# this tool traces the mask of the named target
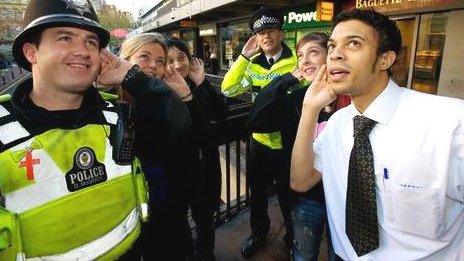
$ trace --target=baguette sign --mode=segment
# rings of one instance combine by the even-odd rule
[[[379,12],[397,11],[398,10],[413,9],[433,6],[436,5],[440,5],[447,4],[455,2],[455,0],[355,0],[355,9],[368,9],[372,8]]]

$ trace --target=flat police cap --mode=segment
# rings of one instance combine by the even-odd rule
[[[80,28],[90,30],[96,33],[99,39],[101,49],[107,46],[110,37],[109,32],[100,25],[98,18],[91,4],[88,0],[30,0],[25,12],[23,23],[23,31],[15,38],[13,46],[13,56],[18,65],[28,70],[31,70],[31,65],[27,60],[22,51],[23,44],[31,40],[31,36],[36,32],[47,28],[59,26],[71,26]]]
[[[253,33],[256,33],[263,30],[270,29],[277,29],[281,30],[284,23],[284,19],[282,13],[278,10],[265,7],[261,7],[261,8],[255,11],[252,15],[249,21],[249,26]]]

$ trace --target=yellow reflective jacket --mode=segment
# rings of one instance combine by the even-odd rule
[[[142,220],[146,220],[148,213],[147,201],[148,195],[146,183],[140,165],[136,159],[132,165],[119,165],[112,159],[112,147],[109,138],[118,118],[114,103],[99,99],[107,105],[100,109],[101,122],[93,122],[73,128],[52,128],[40,131],[30,126],[30,122],[23,117],[19,117],[8,97],[0,97],[0,192],[4,201],[0,210],[0,260],[21,260],[27,258],[36,258],[50,260],[76,260],[115,259],[128,250],[139,235]]]
[[[233,97],[251,90],[256,91],[260,90],[266,86],[271,81],[279,76],[292,71],[296,68],[297,60],[295,53],[293,53],[289,47],[283,43],[282,46],[283,48],[281,56],[270,68],[263,52],[258,54],[257,54],[249,60],[242,55],[241,54],[226,74],[222,83],[222,92],[229,97]],[[271,133],[253,133],[253,138],[262,144],[272,149],[281,149],[282,145],[280,132],[275,132]]]

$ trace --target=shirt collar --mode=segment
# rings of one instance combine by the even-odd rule
[[[366,109],[362,115],[379,123],[384,125],[388,123],[391,118],[396,110],[403,92],[403,88],[398,86],[394,81],[390,79],[386,87],[374,100]],[[351,103],[350,108],[352,117],[356,116],[361,114],[355,107],[353,103]]]
[[[266,56],[266,60],[269,61],[270,58],[273,58],[274,59],[274,63],[281,57],[283,50],[283,48],[281,47],[278,53],[273,56],[264,55]]]

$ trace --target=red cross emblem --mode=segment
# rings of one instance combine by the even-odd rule
[[[34,175],[33,166],[37,164],[40,164],[40,159],[33,159],[32,154],[32,150],[27,150],[24,161],[20,162],[20,167],[25,167],[26,169],[27,176],[27,180],[34,180]]]

